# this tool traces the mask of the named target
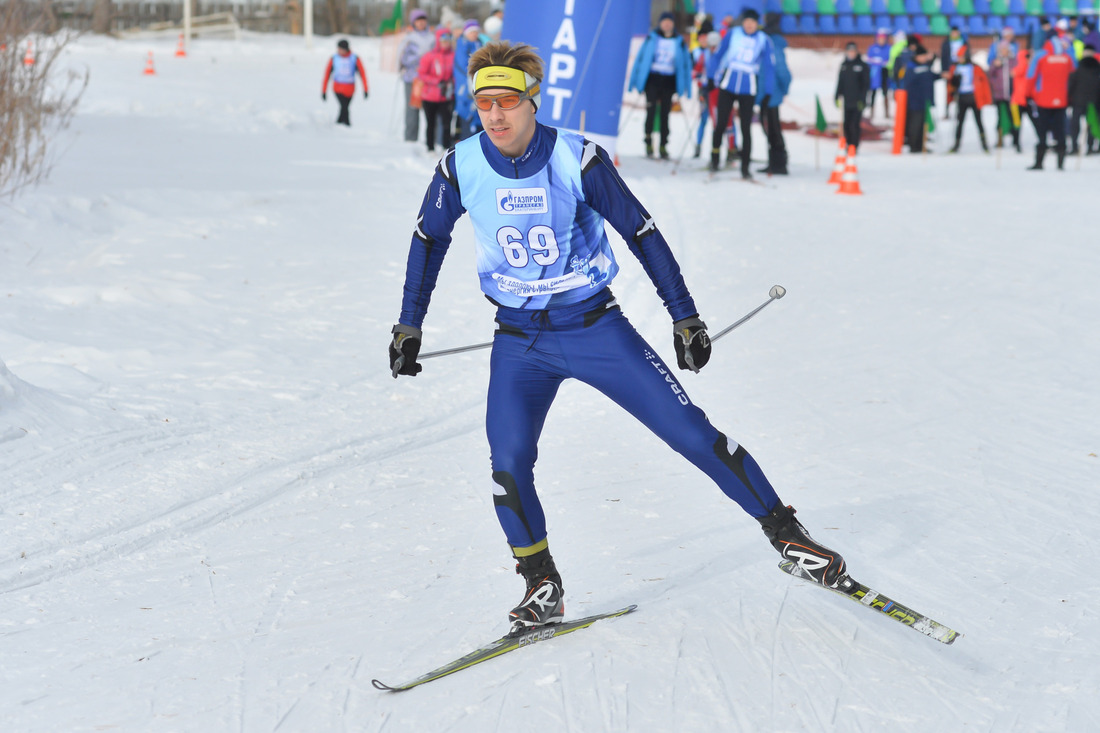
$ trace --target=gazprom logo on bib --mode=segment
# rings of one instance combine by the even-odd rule
[[[544,214],[548,212],[547,194],[545,188],[536,188],[508,189],[496,189],[498,214],[510,215]]]

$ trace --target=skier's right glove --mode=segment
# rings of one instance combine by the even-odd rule
[[[422,333],[421,329],[398,323],[392,329],[393,339],[389,346],[389,360],[392,376],[396,379],[399,375],[414,376],[422,370],[422,365],[416,361],[421,345]]]
[[[711,342],[706,329],[706,324],[696,316],[674,322],[674,346],[677,358],[678,368],[698,372],[709,360],[711,352]]]

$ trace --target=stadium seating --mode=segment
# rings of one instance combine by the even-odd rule
[[[1100,9],[1100,0],[754,0],[752,6],[780,14],[780,30],[786,34],[817,35],[858,35],[873,36],[879,28],[932,36],[947,36],[952,26],[971,36],[996,36],[1004,28],[1011,28],[1018,33],[1029,34],[1038,24],[1039,16],[1053,17],[1086,14],[1095,15]]]

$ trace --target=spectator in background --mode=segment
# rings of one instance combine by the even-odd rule
[[[357,72],[362,79],[364,100],[369,97],[369,86],[367,76],[362,63],[358,56],[350,51],[350,44],[345,38],[337,42],[337,52],[329,61],[326,67],[322,88],[322,101],[326,100],[329,78],[333,79],[333,91],[339,103],[340,107],[337,123],[350,127],[349,106],[355,91],[355,81]]]
[[[881,91],[883,100],[885,118],[890,119],[889,106],[889,75],[887,71],[887,67],[890,60],[892,48],[888,40],[888,30],[884,28],[879,28],[876,35],[875,43],[868,48],[866,59],[870,74],[870,93],[868,103],[868,117],[872,118],[876,92]]]
[[[1094,136],[1087,123],[1087,117],[1089,104],[1100,111],[1100,63],[1095,56],[1096,48],[1090,43],[1085,43],[1077,68],[1070,76],[1068,92],[1070,103],[1073,109],[1070,126],[1070,155],[1079,154],[1079,140],[1082,117],[1086,120],[1086,152],[1091,155],[1100,143]]]
[[[791,81],[791,75],[786,58],[787,41],[781,34],[779,26],[781,17],[779,13],[770,12],[765,15],[765,23],[763,31],[770,39],[773,47],[774,57],[773,69],[774,77],[771,95],[767,94],[761,89],[758,93],[757,101],[760,106],[760,118],[768,143],[768,166],[757,171],[769,175],[788,175],[788,155],[783,136],[779,112],[779,108],[788,93]]]
[[[952,26],[948,36],[941,44],[941,69],[943,78],[948,79],[951,75],[950,69],[961,61],[964,53],[969,50],[968,41],[957,26]],[[953,98],[953,94],[949,86],[943,119],[949,119],[949,108]]]
[[[846,46],[845,53],[846,57],[840,68],[835,95],[835,102],[838,108],[843,109],[843,136],[848,145],[858,148],[860,143],[862,115],[871,86],[870,67],[861,57],[857,45],[850,41]]]
[[[1048,134],[1053,136],[1059,171],[1063,169],[1066,147],[1066,109],[1068,105],[1068,91],[1069,77],[1075,66],[1069,39],[1066,33],[1068,26],[1064,19],[1059,21],[1058,32],[1049,39],[1040,50],[1034,52],[1027,72],[1032,97],[1036,105],[1035,121],[1039,139],[1036,151],[1036,161],[1030,170],[1042,170],[1044,157],[1047,150]]]
[[[412,26],[406,33],[405,39],[398,56],[400,74],[405,86],[406,110],[404,139],[409,142],[416,142],[419,135],[419,126],[420,106],[413,94],[413,88],[418,76],[420,58],[431,49],[434,43],[433,35],[429,29],[426,11],[416,9],[410,12],[409,19]]]
[[[452,142],[451,127],[454,101],[453,36],[447,27],[439,27],[435,33],[436,40],[434,48],[421,57],[419,67],[419,78],[422,83],[422,106],[426,120],[427,149],[430,153],[435,151],[437,125],[442,127],[442,145],[444,150],[450,149]]]
[[[469,57],[483,45],[480,36],[480,26],[476,20],[467,20],[463,27],[462,33],[456,41],[453,66],[454,74],[456,131],[455,140],[461,140],[474,134],[482,129],[480,119],[473,105],[473,99],[468,88],[467,70]]]
[[[1095,19],[1089,18],[1082,18],[1082,27],[1083,37],[1082,39],[1083,45],[1092,45],[1095,50],[1100,51],[1100,31],[1097,30],[1097,23]]]
[[[646,99],[646,114],[644,124],[644,138],[647,157],[653,157],[654,152],[652,135],[655,125],[659,130],[659,155],[662,160],[668,160],[669,121],[674,96],[691,97],[691,58],[684,40],[676,31],[675,15],[668,11],[660,15],[657,27],[648,34],[638,52],[630,77],[629,90],[644,92]]]
[[[997,137],[996,148],[1002,148],[1004,144],[1004,133],[1006,128],[1011,135],[1013,144],[1017,152],[1022,152],[1019,138],[1020,128],[1011,110],[1011,103],[1013,91],[1013,70],[1016,64],[1017,50],[1010,28],[1006,28],[1001,37],[988,52],[989,73],[992,101],[996,105],[998,116]]]
[[[919,42],[920,37],[912,37],[918,39],[912,58],[905,73],[907,97],[906,129],[908,145],[911,153],[919,153],[925,150],[925,134],[926,116],[931,115],[931,110],[934,103],[934,84],[938,77],[933,71],[932,66],[936,59],[935,55],[927,51]]]

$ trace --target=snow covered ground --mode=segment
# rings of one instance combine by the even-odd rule
[[[792,174],[768,187],[707,180],[689,156],[681,169],[642,159],[638,113],[620,138],[621,171],[673,244],[703,316],[716,331],[765,299],[773,283],[789,294],[717,345],[710,366],[682,382],[716,425],[749,448],[813,534],[844,553],[854,576],[966,634],[949,648],[781,573],[759,528],[696,471],[601,396],[576,383],[563,388],[545,430],[537,475],[572,616],[639,603],[639,612],[395,696],[372,689],[370,678],[400,683],[501,634],[521,587],[493,512],[482,413],[488,361],[484,352],[431,360],[417,379],[391,379],[385,349],[399,306],[408,238],[435,159],[401,138],[395,76],[380,71],[381,45],[355,39],[371,77],[371,99],[353,102],[351,130],[334,127],[335,103],[317,98],[328,42],[309,53],[289,37],[246,35],[243,41],[198,41],[187,59],[172,58],[173,41],[80,40],[68,58],[92,79],[51,180],[0,209],[0,716],[9,731],[926,731],[1090,731],[1100,729],[1097,527],[1100,261],[1092,218],[1100,159],[1069,160],[1066,171],[1025,172],[1031,153],[983,156],[970,129],[961,155],[889,156],[886,142],[864,144],[858,164],[864,197],[838,197],[826,183],[833,152],[790,132]],[[426,351],[488,340],[493,311],[476,290],[469,224],[461,223],[426,325]],[[636,262],[618,245],[624,268],[614,288],[635,326],[670,358],[670,321]],[[810,121],[815,92],[830,100],[840,57],[794,52],[795,87],[783,117]],[[672,150],[683,150],[685,119],[674,118]],[[157,76],[141,76],[147,49],[156,50]]]

